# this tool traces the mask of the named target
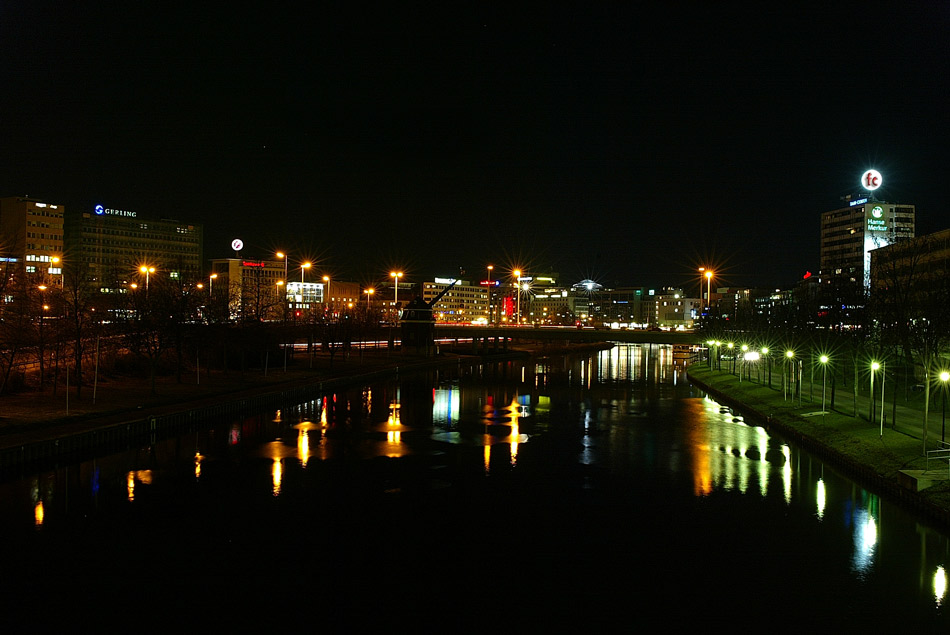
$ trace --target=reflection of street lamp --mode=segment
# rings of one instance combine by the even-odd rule
[[[820,355],[819,360],[822,365],[823,372],[822,375],[823,384],[822,389],[822,416],[824,421],[825,411],[826,381],[826,374],[827,364],[829,360],[828,355]]]
[[[939,374],[940,379],[943,383],[943,397],[942,420],[941,442],[945,442],[945,428],[946,412],[947,390],[947,383],[950,378],[950,372],[944,371]]]

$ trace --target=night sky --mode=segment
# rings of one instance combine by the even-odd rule
[[[531,3],[514,10],[506,3],[406,3],[220,4],[12,2],[0,4],[0,196],[25,194],[80,210],[98,204],[204,224],[206,257],[228,257],[231,238],[243,238],[246,257],[266,258],[277,249],[320,262],[319,270],[353,280],[383,279],[394,266],[406,271],[408,282],[436,275],[484,278],[487,263],[498,273],[516,265],[535,273],[558,271],[566,284],[590,277],[605,284],[682,285],[697,281],[696,267],[707,265],[723,272],[719,284],[789,287],[808,270],[817,271],[820,214],[857,189],[861,172],[873,166],[885,176],[880,199],[917,204],[919,234],[948,228],[944,191],[949,173],[950,4],[942,2],[820,6],[737,3],[664,3],[665,9],[636,8],[642,3]]]

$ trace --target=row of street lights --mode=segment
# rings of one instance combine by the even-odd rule
[[[880,436],[883,436],[884,413],[885,403],[884,385],[886,378],[886,363],[872,360],[869,366],[870,371],[869,410],[869,421],[873,424],[875,420],[875,409],[874,386],[876,373],[881,370],[880,405]],[[950,371],[941,371],[938,376],[943,386],[941,441],[945,440],[947,391],[950,384]],[[827,367],[831,359],[827,354],[820,354],[817,359],[822,368],[822,406],[821,410],[823,421],[826,413],[826,387]],[[759,357],[757,352],[748,352],[749,346],[744,343],[741,347],[744,353],[743,361],[757,361]],[[785,355],[788,364],[794,366],[796,355],[793,350],[786,350]],[[799,398],[799,405],[801,405],[801,360],[799,360],[799,369],[797,387]],[[717,353],[723,342],[716,340],[707,340],[707,344],[710,348],[717,347]],[[761,347],[761,355],[768,358],[769,348]],[[733,350],[735,345],[732,341],[725,344],[729,350]],[[707,355],[708,366],[712,369],[711,355]],[[735,367],[735,355],[733,355],[733,374]],[[769,373],[769,387],[771,387],[771,377]],[[783,376],[783,390],[786,385]]]

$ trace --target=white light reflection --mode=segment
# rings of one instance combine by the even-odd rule
[[[943,566],[938,566],[933,578],[933,587],[936,605],[941,606],[945,595],[947,586],[946,573]]]
[[[826,505],[826,492],[825,485],[822,479],[820,477],[816,485],[817,514],[820,521],[823,517]]]
[[[785,463],[782,468],[784,495],[786,504],[790,504],[792,499],[792,476],[790,452],[790,447],[784,443],[782,446],[782,451],[785,458]]]
[[[854,540],[855,548],[853,559],[853,568],[859,572],[866,572],[873,563],[878,536],[877,524],[873,516],[867,509],[857,509],[855,513]]]

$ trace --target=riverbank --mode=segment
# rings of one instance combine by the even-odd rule
[[[736,375],[708,368],[705,363],[695,363],[686,370],[690,381],[706,391],[718,401],[736,408],[756,419],[758,423],[791,439],[806,449],[882,493],[898,499],[946,528],[950,528],[950,477],[946,460],[927,464],[923,443],[922,416],[912,409],[887,405],[886,424],[882,427],[876,407],[874,423],[870,419],[870,405],[865,398],[848,396],[844,405],[840,396],[834,409],[827,397],[822,411],[822,393],[804,389],[802,396],[793,398],[783,390],[780,376],[775,376],[771,387],[758,381],[742,380]],[[933,450],[940,439],[940,413],[929,422],[927,450]]]

